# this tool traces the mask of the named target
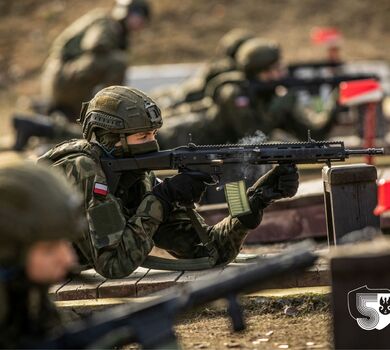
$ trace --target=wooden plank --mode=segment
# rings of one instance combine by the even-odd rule
[[[112,307],[113,306],[131,304],[139,304],[152,301],[158,299],[158,296],[147,296],[149,297],[129,298],[107,298],[91,299],[73,300],[59,301],[55,301],[55,305],[59,308],[67,308],[69,309],[84,308],[88,307],[93,309],[94,308]]]
[[[146,274],[150,270],[142,267],[139,267],[131,274],[127,277],[122,279],[108,279],[98,286],[98,298],[113,298],[117,297],[119,298],[132,297],[136,297],[136,283],[142,279]]]
[[[220,275],[224,269],[224,267],[220,266],[222,267],[218,267],[211,269],[196,271],[186,271],[177,279],[176,283],[180,284],[190,282],[197,280],[208,280]]]
[[[297,274],[297,286],[300,287],[327,286],[330,285],[330,275],[329,266],[325,265],[318,265],[306,270],[300,274]]]
[[[258,291],[244,296],[253,297],[251,296],[260,297],[277,297],[281,298],[298,296],[302,296],[306,294],[315,295],[330,295],[331,291],[331,286],[315,286],[313,287],[302,287],[296,288],[274,289],[270,289]]]
[[[336,244],[345,235],[353,231],[362,229],[368,226],[374,227],[379,229],[380,225],[380,219],[372,213],[377,203],[377,193],[376,186],[377,172],[375,166],[364,164],[336,166],[330,168],[324,166],[323,173],[323,178],[326,195],[326,205],[328,229],[328,240],[329,244]]]
[[[288,276],[283,278],[276,278],[265,282],[261,285],[261,289],[287,288],[293,288],[297,287],[296,275],[292,274]],[[233,271],[248,265],[249,264],[242,263],[236,264],[238,263],[232,263],[225,267],[225,268],[222,273],[222,275],[230,273]]]
[[[165,289],[174,285],[179,278],[183,273],[182,271],[173,271],[153,270],[149,270],[148,272],[141,280],[136,283],[136,296],[144,296]]]
[[[66,280],[58,283],[51,286],[50,287],[48,293],[51,299],[56,301],[59,300],[58,297],[57,292],[63,287],[71,281],[70,277],[69,279]]]
[[[98,288],[106,279],[100,275],[94,270],[90,269],[82,272],[78,276],[74,277],[71,281],[57,291],[57,300],[66,300],[89,299],[94,299],[98,298]]]
[[[270,289],[291,288],[296,288],[298,285],[297,278],[296,274],[289,274],[291,275],[286,275],[282,277],[277,277],[263,283],[262,285],[262,289]]]
[[[300,273],[292,273],[289,275],[282,277],[275,278],[264,283],[262,287],[263,289],[286,288],[309,287],[318,286],[326,286],[330,285],[330,275],[329,268],[328,264],[320,264],[307,269]],[[238,264],[234,263],[229,265],[223,270],[222,274],[226,274],[238,268],[241,268],[247,264]]]

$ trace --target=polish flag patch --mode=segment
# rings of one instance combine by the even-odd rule
[[[98,195],[105,196],[108,194],[108,186],[104,184],[100,183],[96,183],[94,184],[93,193]]]

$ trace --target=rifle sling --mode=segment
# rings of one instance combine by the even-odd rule
[[[150,269],[162,270],[175,271],[192,271],[209,269],[215,266],[213,259],[209,257],[196,258],[192,259],[173,259],[165,258],[149,255],[140,266]]]
[[[187,207],[186,210],[187,214],[191,221],[195,230],[204,246],[205,246],[209,254],[209,257],[210,261],[214,261],[213,265],[215,265],[217,262],[219,258],[218,250],[217,250],[215,245],[211,240],[207,232],[203,226],[202,226],[197,217],[193,208],[191,208]]]
[[[191,271],[204,270],[209,269],[215,267],[215,264],[212,258],[208,257],[197,258],[191,259],[173,259],[165,258],[149,255],[140,266],[150,269],[162,270],[175,271]],[[238,254],[234,262],[237,263],[251,263],[259,261],[259,257],[254,254]]]
[[[190,259],[168,259],[149,255],[141,265],[143,268],[179,271],[189,271],[209,269],[215,266],[218,260],[219,256],[218,252],[205,229],[199,221],[194,211],[194,209],[187,207],[187,214],[191,221],[195,230],[204,246],[205,246],[208,252],[209,256],[205,257]]]

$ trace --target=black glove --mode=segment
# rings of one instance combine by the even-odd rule
[[[296,165],[290,164],[285,165],[279,165],[274,168],[257,180],[255,184],[250,187],[247,192],[252,213],[241,216],[238,218],[247,228],[251,229],[255,228],[260,224],[262,217],[262,210],[275,200],[288,197],[293,197],[297,191],[299,183],[299,174]]]
[[[202,172],[188,171],[189,172],[184,172],[169,178],[164,179],[164,181],[154,187],[152,191],[153,194],[160,199],[164,207],[165,214],[166,213],[173,209],[173,203],[178,202],[179,204],[187,206],[200,201],[206,189],[207,183],[211,183],[212,179],[210,175]]]

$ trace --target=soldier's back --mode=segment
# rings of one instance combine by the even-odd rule
[[[101,9],[94,9],[81,17],[74,22],[61,33],[54,41],[50,50],[50,56],[62,59],[65,61],[75,58],[81,55],[82,53],[81,43],[84,35],[92,26],[102,26],[109,27],[112,21],[105,10]]]

